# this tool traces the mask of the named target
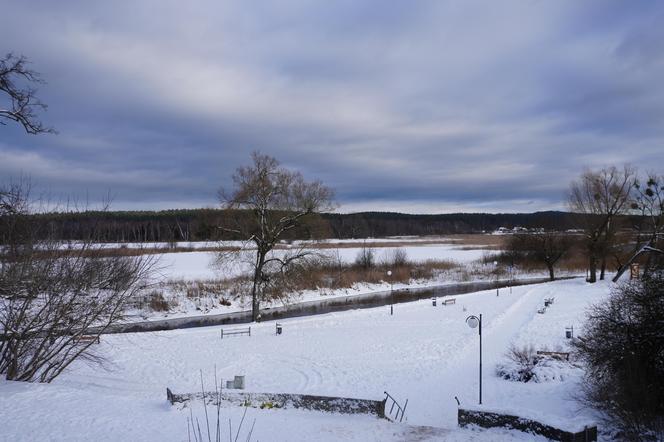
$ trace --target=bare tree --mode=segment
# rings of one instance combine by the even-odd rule
[[[239,167],[233,175],[233,189],[229,192],[223,189],[219,192],[221,203],[226,212],[226,219],[235,220],[233,227],[221,227],[224,231],[235,235],[250,244],[254,250],[252,286],[251,292],[253,321],[258,319],[261,301],[265,299],[270,283],[287,280],[288,272],[296,268],[298,264],[313,253],[301,247],[289,248],[281,254],[272,253],[276,245],[286,234],[316,218],[316,214],[333,208],[333,191],[318,181],[307,182],[299,172],[290,171],[282,167],[276,159],[255,151],[252,155],[253,164],[249,166]]]
[[[0,104],[0,125],[6,125],[5,120],[11,120],[20,123],[29,134],[49,133],[55,133],[54,129],[43,125],[36,116],[36,112],[40,110],[46,110],[47,106],[36,97],[36,89],[29,84],[44,84],[40,74],[28,68],[28,58],[10,53],[0,60],[0,90],[6,94],[8,101],[6,108]]]
[[[664,256],[664,177],[651,173],[646,176],[645,183],[637,181],[634,186],[631,207],[634,221],[633,228],[634,232],[633,239],[634,246],[632,254],[625,262],[621,262],[618,271],[612,280],[616,282],[629,267],[638,260],[644,263],[643,271],[645,275],[658,266],[662,267]]]
[[[572,238],[568,235],[560,232],[549,231],[547,232],[525,233],[512,235],[509,240],[507,247],[509,253],[522,259],[529,260],[545,264],[549,272],[550,280],[555,280],[555,266],[564,255],[569,251],[573,244]]]
[[[588,259],[589,275],[588,282],[596,282],[597,265],[601,263],[601,275],[599,279],[603,279],[606,265],[606,258],[614,241],[617,230],[617,217],[628,212],[631,190],[635,180],[635,169],[625,165],[621,170],[614,167],[605,168],[596,172],[588,170],[583,173],[580,178],[571,184],[568,199],[568,203],[571,211],[577,213],[585,234],[586,251]]]
[[[390,255],[387,262],[390,265],[394,267],[401,267],[405,266],[409,264],[408,256],[406,250],[402,248],[396,248]]]
[[[355,265],[365,270],[369,270],[373,269],[376,265],[376,253],[375,249],[368,246],[365,241],[362,248],[357,254],[355,260]]]
[[[635,226],[636,234],[636,249],[640,250],[644,247],[650,247],[664,250],[664,176],[660,176],[650,172],[646,178],[645,183],[641,183],[637,182],[634,187],[635,196],[631,207],[638,216],[638,222]],[[646,265],[646,269],[653,267],[656,255],[651,254]]]
[[[65,244],[55,239],[55,232],[42,232],[30,211],[29,196],[25,186],[19,183],[0,190],[0,329],[0,373],[10,380],[50,382],[78,358],[97,363],[104,361],[91,347],[107,329],[124,318],[127,301],[146,284],[152,262],[148,257],[107,257],[95,256],[96,247],[93,238],[77,243]]]

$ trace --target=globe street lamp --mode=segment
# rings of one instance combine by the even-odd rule
[[[391,276],[393,271],[389,270],[387,272],[388,279],[390,280],[390,291],[391,299],[390,314],[393,315],[393,282]]]
[[[479,404],[482,405],[482,314],[480,314],[479,317],[473,315],[466,317],[466,322],[470,328],[479,328]]]

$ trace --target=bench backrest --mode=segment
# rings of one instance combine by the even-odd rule
[[[224,330],[223,327],[220,332],[221,336],[222,340],[224,336],[225,335],[241,335],[246,334],[250,336],[251,336],[251,327],[246,327],[248,328],[240,328],[228,329]]]

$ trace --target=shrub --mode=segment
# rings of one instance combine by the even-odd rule
[[[607,420],[623,432],[623,439],[640,440],[652,439],[660,440],[664,438],[664,353],[664,336],[662,325],[664,321],[664,276],[661,271],[647,276],[642,280],[623,284],[617,287],[606,302],[593,306],[588,313],[584,336],[575,341],[577,356],[587,364],[584,388],[585,400],[606,413]]]
[[[376,262],[374,249],[364,246],[358,253],[355,260],[355,264],[359,267],[366,269],[371,269],[375,267]]]
[[[405,266],[409,264],[407,253],[403,248],[397,248],[391,253],[390,260],[390,264],[394,267],[401,267]]]
[[[164,298],[163,293],[158,291],[153,291],[149,293],[149,306],[151,310],[156,311],[169,311],[169,305],[168,301]]]
[[[539,362],[541,358],[536,353],[536,351],[532,345],[528,346],[519,347],[512,345],[505,356],[509,362],[504,364],[497,365],[497,374],[504,379],[525,382],[531,381],[534,377],[534,371],[535,367]]]
[[[219,300],[219,304],[223,306],[230,306],[231,304],[232,303],[225,298],[224,297],[220,297]]]
[[[508,361],[497,365],[496,370],[497,375],[506,380],[522,382],[534,382],[536,383],[554,381],[562,381],[570,370],[575,368],[567,362],[555,357],[552,358],[538,355],[535,349],[532,345],[520,347],[512,345],[506,355]]]
[[[0,235],[2,242],[0,249],[0,376],[13,381],[51,382],[67,369],[77,359],[96,364],[103,362],[103,354],[91,348],[94,340],[81,338],[85,336],[97,338],[115,324],[127,319],[125,313],[135,298],[149,283],[154,262],[151,257],[98,257],[104,246],[98,242],[103,236],[95,227],[85,233],[85,240],[76,243],[60,240],[59,230],[50,226],[46,229],[39,227],[35,220],[42,215],[31,210],[38,205],[30,196],[29,182],[21,180],[16,184],[0,185]],[[71,216],[82,213],[67,209]]]

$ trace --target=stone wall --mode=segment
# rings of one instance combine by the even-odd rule
[[[597,440],[597,426],[587,427],[579,432],[565,431],[555,427],[532,420],[516,416],[484,411],[463,409],[459,408],[458,413],[458,418],[459,426],[477,425],[484,428],[500,427],[518,430],[534,434],[543,436],[549,439],[564,442],[593,442]]]
[[[332,412],[348,414],[368,414],[383,418],[385,417],[385,401],[365,399],[321,396],[281,393],[254,393],[221,391],[220,400],[231,404],[256,408],[290,408]],[[171,404],[182,403],[193,400],[203,400],[203,392],[178,394],[173,393],[167,387],[167,398]],[[216,405],[217,399],[217,392],[205,392],[205,401]]]

